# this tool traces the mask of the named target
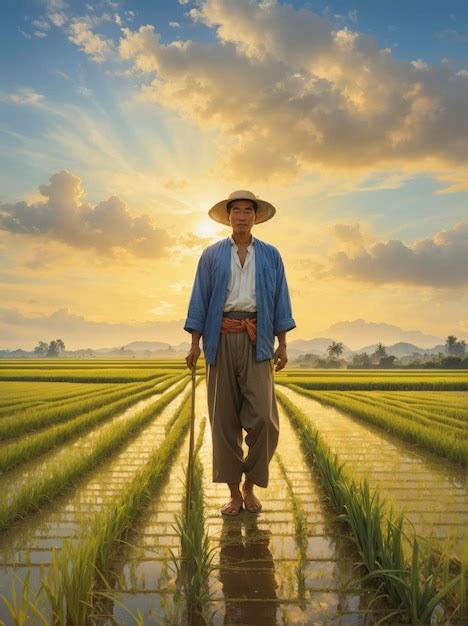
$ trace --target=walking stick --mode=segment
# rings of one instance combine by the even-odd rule
[[[195,413],[195,380],[196,372],[195,365],[192,366],[192,387],[191,408],[190,429],[189,452],[186,484],[187,484],[185,513],[187,524],[188,522],[191,503],[192,487],[193,480],[194,448]]]

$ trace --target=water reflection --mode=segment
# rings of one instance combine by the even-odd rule
[[[279,604],[276,591],[278,585],[275,576],[275,568],[272,554],[269,547],[272,532],[268,529],[258,529],[257,518],[250,515],[242,514],[235,519],[224,518],[220,543],[220,569],[219,576],[225,600],[225,611],[224,624],[261,624],[267,626],[277,625],[276,615]]]

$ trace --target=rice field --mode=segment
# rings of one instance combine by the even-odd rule
[[[179,624],[345,624],[463,624],[467,617],[468,504],[466,462],[467,457],[468,375],[454,371],[331,371],[289,370],[276,374],[280,419],[280,443],[270,466],[269,487],[256,490],[264,505],[261,515],[220,516],[219,508],[227,499],[227,486],[211,481],[211,439],[203,365],[193,381],[183,360],[146,360],[3,360],[0,373],[0,625]],[[195,401],[195,451],[189,502],[186,497],[192,393]]]

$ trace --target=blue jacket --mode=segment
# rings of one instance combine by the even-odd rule
[[[189,332],[193,330],[200,332],[203,339],[203,348],[206,361],[215,364],[225,301],[230,274],[231,250],[230,238],[228,237],[207,247],[203,251],[198,264],[184,329]],[[257,325],[256,360],[260,361],[273,358],[274,352],[274,338],[279,332],[291,330],[297,326],[292,316],[290,298],[282,260],[279,252],[274,246],[264,242],[255,237],[255,266]]]

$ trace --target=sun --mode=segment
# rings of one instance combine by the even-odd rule
[[[194,229],[195,234],[201,237],[209,237],[214,238],[218,236],[218,231],[219,227],[214,221],[209,218],[202,218],[196,225]]]

